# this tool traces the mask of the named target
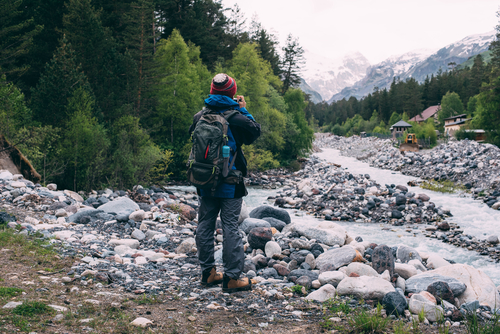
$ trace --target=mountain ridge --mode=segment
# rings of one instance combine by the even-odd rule
[[[359,99],[371,93],[376,86],[380,89],[388,88],[395,77],[399,77],[401,81],[410,78],[415,78],[418,82],[423,82],[427,76],[438,73],[439,69],[446,70],[448,63],[454,62],[458,65],[466,61],[471,57],[483,52],[487,50],[489,45],[495,38],[495,31],[491,31],[486,33],[470,35],[456,42],[450,44],[425,57],[425,52],[417,50],[409,52],[399,56],[392,56],[385,60],[368,68],[366,76],[351,86],[347,86],[338,93],[334,94],[327,102],[329,103],[353,96]]]

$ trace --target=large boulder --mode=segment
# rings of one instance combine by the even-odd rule
[[[387,293],[395,291],[395,290],[391,283],[379,277],[362,276],[360,277],[347,277],[338,284],[337,289],[337,293],[340,295],[353,295],[357,297],[357,298],[382,300]]]
[[[413,248],[412,248],[408,246],[402,245],[398,247],[397,252],[397,256],[396,254],[397,259],[401,260],[402,263],[406,263],[410,261],[411,260],[418,259],[416,260],[422,261],[422,259],[419,254],[418,251]]]
[[[324,302],[329,299],[331,299],[335,297],[335,287],[330,284],[326,284],[319,289],[309,294],[305,299],[320,302]]]
[[[379,277],[379,274],[371,267],[362,263],[357,262],[353,262],[348,265],[346,269],[346,275],[349,276],[353,273],[358,275],[359,276],[366,276]]]
[[[341,267],[349,264],[353,262],[356,257],[356,251],[353,247],[349,246],[345,246],[343,247],[329,250],[321,254],[316,260],[316,267],[319,268],[320,272],[330,271],[334,271]]]
[[[103,210],[99,209],[85,208],[87,209],[83,209],[68,217],[67,220],[70,223],[77,223],[86,224],[92,221],[98,220],[97,216],[99,213],[103,213]]]
[[[385,270],[389,270],[391,278],[394,273],[395,260],[390,247],[386,245],[379,245],[373,250],[372,257],[372,264],[373,268],[377,273],[382,274]]]
[[[103,211],[104,212],[109,213],[113,213],[117,214],[121,212],[128,212],[130,213],[140,209],[138,204],[126,197],[119,197],[119,198],[104,204],[98,207],[98,209]]]
[[[272,232],[271,228],[267,227],[256,227],[252,229],[248,235],[248,242],[253,249],[260,249],[264,250],[267,243],[267,242],[271,241],[272,237]]]
[[[337,271],[326,271],[328,272],[324,272],[319,275],[318,279],[321,285],[331,284],[335,287],[339,286],[338,285],[346,276],[343,272]]]
[[[295,222],[288,225],[283,229],[282,233],[286,234],[288,232],[295,232],[308,238],[309,239],[315,239],[319,242],[331,246],[337,245],[341,246],[344,245],[347,237],[347,233],[345,229],[341,226],[335,223],[327,221],[319,222],[311,222]]]
[[[394,291],[386,294],[383,298],[381,303],[385,308],[388,315],[392,314],[398,316],[403,315],[405,310],[407,307],[407,302],[405,297],[399,292]]]
[[[457,298],[460,304],[462,304],[478,300],[481,305],[488,305],[491,309],[500,308],[500,296],[493,281],[482,271],[465,264],[452,264],[452,265],[441,267],[430,272],[440,275],[451,277],[463,283],[468,288],[461,294],[455,292],[451,284],[447,282]]]
[[[435,269],[446,266],[447,266],[451,264],[440,256],[436,254],[431,254],[427,260],[427,268],[430,269]]]
[[[286,225],[286,223],[282,221],[272,217],[266,217],[262,219],[266,221],[273,227],[277,229],[277,230],[281,232]]]
[[[398,274],[405,279],[408,279],[418,274],[417,270],[413,265],[409,264],[396,263],[394,268],[394,272]]]
[[[261,219],[266,217],[270,217],[275,218],[284,222],[287,224],[291,224],[291,219],[289,214],[286,210],[275,208],[271,206],[267,205],[263,205],[256,208],[252,210],[249,214],[250,218],[254,218]]]
[[[422,291],[426,291],[428,286],[435,282],[441,281],[447,283],[453,292],[455,296],[459,296],[466,290],[467,286],[451,275],[443,275],[438,273],[437,270],[433,270],[420,274],[411,277],[405,282],[406,288],[406,293],[418,293]],[[447,268],[451,266],[449,266],[442,268]]]
[[[443,309],[439,306],[438,306],[422,295],[418,294],[413,294],[410,299],[409,304],[409,308],[410,312],[414,314],[418,314],[423,311],[425,318],[432,322],[435,322],[443,318]]]
[[[252,229],[258,227],[271,227],[270,223],[264,220],[260,219],[250,218],[246,218],[238,228],[247,234],[249,234]]]

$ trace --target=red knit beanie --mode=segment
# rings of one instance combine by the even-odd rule
[[[235,80],[226,74],[224,73],[220,73],[215,75],[212,81],[211,86],[210,94],[223,95],[227,96],[231,98],[235,95],[237,90],[237,86]]]

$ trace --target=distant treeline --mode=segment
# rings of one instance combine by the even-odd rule
[[[224,9],[218,0],[15,0],[0,2],[0,131],[28,157],[42,176],[43,183],[56,182],[62,187],[79,190],[103,187],[129,187],[140,182],[163,183],[168,175],[182,179],[191,140],[187,132],[194,114],[200,110],[209,92],[211,79],[215,73],[224,72],[236,78],[239,95],[245,95],[248,109],[262,126],[262,136],[255,144],[244,149],[251,168],[260,169],[287,165],[306,152],[312,145],[313,133],[305,118],[306,97],[300,90],[294,88],[300,80],[298,76],[303,51],[296,39],[290,35],[283,49],[283,58],[279,56],[277,39],[255,20],[247,25],[239,8]]]
[[[488,140],[493,143],[500,144],[500,93],[499,85],[500,81],[500,54],[499,41],[491,43],[492,61],[486,64],[480,54],[474,57],[472,66],[461,69],[457,69],[454,64],[450,64],[451,70],[427,77],[423,83],[419,83],[414,78],[409,78],[404,81],[394,78],[389,89],[381,89],[375,88],[373,93],[359,100],[353,97],[328,104],[324,102],[317,104],[310,103],[306,109],[306,115],[308,119],[314,119],[318,128],[323,131],[330,132],[335,132],[345,135],[358,134],[362,131],[388,133],[390,126],[402,119],[407,120],[418,115],[428,107],[444,103],[440,117],[440,123],[437,127],[442,129],[443,124],[442,119],[451,116],[466,113],[473,119],[468,126],[472,128],[481,128],[487,131]],[[500,33],[497,33],[497,40],[500,39]],[[455,104],[457,97],[459,102]]]

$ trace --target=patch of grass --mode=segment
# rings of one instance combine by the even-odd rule
[[[31,266],[42,266],[45,268],[50,268],[54,271],[64,268],[66,265],[66,261],[62,261],[54,250],[52,245],[41,234],[37,233],[27,236],[18,233],[12,229],[8,229],[4,230],[0,230],[0,247],[9,247],[13,252],[13,260]]]
[[[483,322],[480,321],[476,312],[468,312],[465,317],[465,326],[469,334],[495,334],[500,333],[500,315],[496,314],[490,319]]]
[[[46,315],[46,314],[50,315],[56,312],[50,307],[46,304],[38,301],[27,301],[20,305],[19,305],[12,310],[12,313],[20,316],[27,317],[33,317],[39,315]]]
[[[149,296],[145,294],[144,294],[137,298],[136,297],[135,302],[140,305],[151,304],[158,304],[162,302],[161,300],[156,297],[158,296]]]
[[[401,320],[397,321],[394,321],[393,324],[393,328],[394,334],[409,334],[411,333],[405,325],[406,324],[402,321]]]
[[[0,298],[9,297],[14,297],[20,295],[23,291],[23,290],[19,288],[5,287],[0,287]]]
[[[453,182],[449,180],[439,181],[432,180],[428,180],[420,184],[421,188],[433,191],[444,193],[454,193],[458,191],[464,191],[467,189],[462,185],[456,184]]]
[[[329,311],[336,314],[340,312],[341,312],[346,315],[352,312],[352,308],[349,305],[347,300],[343,301],[342,300],[328,299],[330,300],[326,301],[324,305],[327,309]]]
[[[349,319],[349,323],[355,333],[385,333],[390,323],[390,318],[384,318],[381,313],[383,308],[379,303],[373,315],[365,310],[361,310],[361,311],[355,314]]]

